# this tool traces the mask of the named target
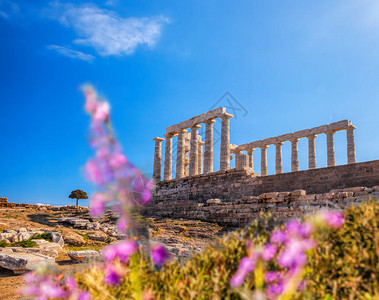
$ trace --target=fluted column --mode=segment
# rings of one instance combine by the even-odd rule
[[[333,166],[335,166],[335,161],[334,142],[334,135],[335,131],[328,131],[330,132],[326,132],[327,138],[327,165],[328,167]]]
[[[212,119],[205,122],[206,126],[205,135],[204,164],[204,172],[205,174],[213,172],[213,125],[216,121]]]
[[[253,157],[253,151],[256,149],[249,149],[248,151],[247,149],[248,157],[248,165],[250,169],[254,172]]]
[[[307,137],[308,139],[308,168],[310,169],[314,169],[317,167],[316,158],[315,141],[315,137],[316,139],[317,135],[312,135]]]
[[[198,163],[197,165],[198,157],[198,131],[201,126],[197,124],[192,127],[191,126],[191,131],[190,150],[190,155],[189,172],[189,176],[192,176],[197,174],[198,170]]]
[[[184,172],[185,176],[189,176],[189,159],[190,145],[191,133],[186,133],[185,136],[185,157],[184,161],[185,170]]]
[[[185,176],[185,136],[187,132],[187,130],[183,129],[178,132],[177,150],[176,167],[176,178],[181,178]]]
[[[265,145],[260,147],[261,151],[261,176],[266,176],[267,174],[267,151],[268,145]]]
[[[350,126],[346,129],[347,141],[347,163],[349,164],[354,163],[356,162],[355,147],[354,134],[354,130],[357,128],[354,126]]]
[[[248,156],[245,154],[239,154],[238,157],[238,165],[236,165],[236,169],[241,170],[246,170],[248,167]]]
[[[234,151],[235,157],[235,168],[238,168],[239,162],[239,155],[242,153],[240,151],[236,151],[235,153]]]
[[[291,142],[291,172],[294,172],[299,170],[298,150],[298,144],[299,138],[297,138],[290,140]]]
[[[165,150],[164,170],[164,180],[168,180],[172,179],[172,139],[174,135],[170,133],[163,135],[166,137]]]
[[[229,161],[230,155],[230,119],[233,115],[225,113],[227,114],[222,115],[221,117],[222,121],[221,128],[221,135],[220,156],[220,169],[221,171],[225,171],[229,169],[230,167],[230,159]]]
[[[203,172],[203,145],[206,143],[202,141],[199,141],[198,150],[198,173],[196,174],[202,174]]]
[[[276,174],[279,174],[283,172],[282,163],[282,148],[283,142],[280,142],[275,144],[276,150],[276,156],[275,160],[276,164]]]
[[[161,181],[161,144],[164,139],[159,137],[157,137],[153,139],[155,142],[154,160],[153,171],[153,183],[157,183]]]

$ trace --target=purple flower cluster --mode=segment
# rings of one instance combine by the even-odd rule
[[[84,90],[86,100],[85,109],[91,116],[91,127],[90,144],[95,149],[96,155],[88,161],[85,167],[86,175],[90,181],[104,189],[92,195],[90,203],[91,216],[98,217],[102,215],[106,207],[111,206],[120,216],[116,226],[118,230],[125,233],[128,239],[115,245],[106,247],[103,251],[105,262],[104,271],[105,269],[104,282],[110,285],[119,285],[130,256],[136,252],[138,248],[138,244],[133,239],[136,235],[130,213],[133,206],[147,204],[151,197],[152,182],[144,177],[140,171],[128,161],[126,157],[122,154],[120,146],[114,136],[110,121],[110,105],[104,100],[99,98],[92,87],[86,86]],[[163,246],[157,244],[152,247],[151,252],[151,257],[154,264],[158,266],[164,265],[169,259],[169,254]]]
[[[85,166],[85,172],[88,180],[100,187],[104,187],[104,191],[97,192],[92,196],[90,201],[91,213],[94,217],[98,217],[102,215],[106,207],[114,203],[117,198],[117,205],[114,206],[121,215],[121,221],[124,225],[122,230],[130,229],[132,225],[128,214],[130,206],[145,204],[149,202],[151,195],[152,182],[143,176],[143,174],[133,165],[132,165],[122,153],[121,147],[114,136],[110,121],[110,106],[104,99],[100,99],[92,87],[88,86],[83,88],[86,100],[85,108],[91,117],[91,125],[90,144],[95,149],[96,155],[87,162]]]
[[[152,246],[150,250],[151,250],[151,259],[155,266],[162,266],[167,263],[170,259],[170,254],[167,249],[163,246],[157,243]]]
[[[38,274],[38,272],[30,272],[24,275],[24,279],[27,285],[23,290],[23,294],[26,296],[34,296],[38,300],[56,299],[67,298],[71,300],[90,300],[91,296],[88,292],[80,290],[77,285],[74,279],[70,277],[65,279],[61,274]]]
[[[282,295],[291,294],[304,287],[304,283],[301,279],[304,267],[307,261],[306,252],[316,246],[316,242],[311,236],[315,229],[316,221],[321,219],[324,225],[334,228],[339,228],[343,223],[343,216],[340,212],[326,211],[322,211],[320,215],[307,222],[300,222],[296,220],[292,220],[287,223],[284,229],[279,229],[271,233],[270,242],[263,247],[254,247],[250,240],[247,244],[248,250],[248,256],[241,259],[240,264],[236,273],[231,279],[230,283],[232,287],[238,287],[242,285],[247,275],[252,272],[257,270],[258,263],[263,265],[262,269],[267,269],[267,263],[272,262],[277,265],[279,270],[273,271],[268,271],[264,273],[265,289],[265,294],[268,299],[277,299]]]

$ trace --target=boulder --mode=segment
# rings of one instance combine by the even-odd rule
[[[53,242],[56,243],[58,243],[62,248],[64,245],[64,241],[63,236],[56,232],[47,232],[49,233],[51,237]]]
[[[63,235],[64,240],[67,244],[77,246],[81,246],[85,244],[86,242],[84,238],[80,235],[74,232],[71,231]]]
[[[221,200],[219,198],[215,198],[213,199],[209,199],[205,202],[208,204],[217,204],[221,203]]]
[[[22,252],[16,253],[6,253],[2,254],[0,251],[0,267],[11,270],[16,274],[20,274],[26,271],[34,270],[39,264],[44,263],[48,263],[55,264],[55,259],[51,257],[43,255],[36,253],[26,253]]]
[[[81,251],[70,251],[68,252],[68,256],[74,261],[79,262],[83,262],[98,259],[100,258],[100,254],[98,251],[92,250],[85,250]]]
[[[106,242],[108,238],[107,234],[103,233],[105,232],[100,231],[96,231],[96,232],[88,234],[88,238],[92,240]]]

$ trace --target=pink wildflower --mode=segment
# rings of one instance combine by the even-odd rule
[[[151,251],[151,257],[152,261],[155,265],[162,266],[168,261],[170,257],[170,253],[168,251],[164,246],[159,244],[156,244],[152,246]]]
[[[344,216],[340,212],[330,211],[324,211],[320,213],[324,221],[327,224],[331,227],[335,229],[341,227],[344,221]]]

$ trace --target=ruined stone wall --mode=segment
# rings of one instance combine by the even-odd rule
[[[2,197],[0,197],[0,204],[3,204],[8,203],[8,198]]]
[[[218,198],[224,201],[230,201],[239,199],[246,196],[257,196],[261,194],[275,191],[280,192],[292,191],[298,189],[303,189],[309,194],[318,194],[325,193],[333,189],[354,187],[357,186],[369,186],[379,185],[379,160],[344,165],[280,174],[265,176],[250,175],[248,170],[239,170],[231,169],[225,172],[216,172],[204,175],[199,175],[165,181],[157,183],[153,192],[153,203],[158,203],[162,201],[169,201],[192,200],[200,203],[204,203],[209,199]]]
[[[237,200],[231,201],[222,201],[219,199],[210,199],[202,203],[192,200],[179,200],[173,201],[167,200],[148,206],[145,214],[160,217],[193,219],[218,223],[222,225],[235,227],[243,226],[248,224],[255,219],[259,219],[262,213],[266,213],[271,211],[272,215],[280,222],[285,222],[292,218],[298,218],[325,208],[340,209],[344,209],[354,204],[358,204],[371,199],[375,200],[379,199],[379,186],[375,186],[371,188],[363,187],[353,187],[342,189],[336,189],[332,190],[327,193],[307,194],[305,190],[297,190],[290,192],[274,192],[264,193],[258,196],[245,196]]]

